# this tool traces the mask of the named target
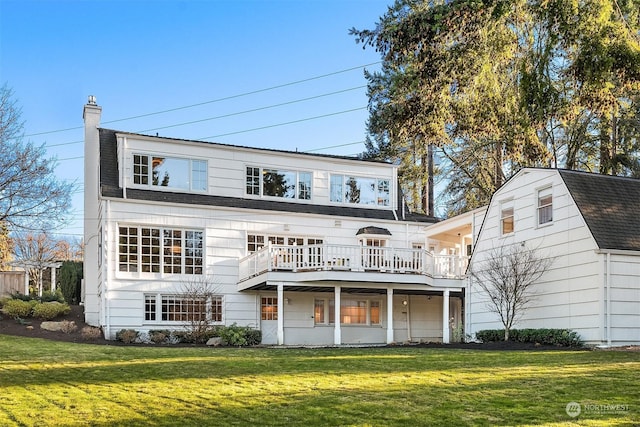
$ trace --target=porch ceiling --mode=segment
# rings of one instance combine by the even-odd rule
[[[289,292],[329,293],[334,293],[334,286],[310,286],[288,285],[284,285],[284,291]],[[386,288],[355,287],[341,286],[341,293],[352,294],[367,294],[386,295]],[[392,290],[395,295],[414,295],[441,296],[443,291],[442,289],[433,290],[401,289],[396,288]],[[248,291],[276,291],[276,285],[265,282],[245,290]],[[464,293],[460,290],[450,291],[450,297],[462,297]]]

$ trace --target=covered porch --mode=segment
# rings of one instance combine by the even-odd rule
[[[334,345],[357,344],[387,344],[411,342],[450,342],[454,328],[463,321],[464,292],[461,286],[444,286],[436,287],[405,283],[363,283],[343,281],[295,282],[284,280],[267,280],[244,289],[258,295],[257,313],[263,335],[263,344],[284,345]]]

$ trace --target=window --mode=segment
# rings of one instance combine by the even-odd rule
[[[300,171],[264,168],[252,167],[246,167],[246,194],[252,195],[304,200],[310,200],[312,192],[312,173]]]
[[[381,300],[362,298],[357,299],[345,298],[341,300],[340,315],[341,324],[346,325],[381,325]],[[334,324],[335,316],[335,303],[334,299],[316,298],[314,301],[314,323],[317,325],[323,325]]]
[[[538,200],[537,211],[538,225],[542,225],[544,224],[551,223],[553,220],[552,192],[551,187],[538,192]]]
[[[157,186],[169,188],[196,191],[206,191],[207,187],[207,161],[194,159],[169,157],[138,154],[134,154],[133,159],[133,184]]]
[[[315,299],[314,306],[314,323],[317,324],[323,324],[328,323],[326,320],[325,306],[326,300],[322,299]]]
[[[266,244],[265,242],[269,242],[274,245],[302,246],[303,245],[319,245],[323,243],[323,239],[311,238],[307,238],[299,236],[290,236],[290,237],[271,235],[259,235],[249,234],[247,237],[247,249],[248,253],[253,253],[258,251],[263,248]]]
[[[368,178],[351,176],[331,175],[330,180],[330,199],[332,202],[353,204],[358,204],[380,206],[390,206],[390,181],[386,179]]]
[[[147,294],[144,301],[145,307],[145,321],[154,321],[161,320],[165,322],[196,322],[201,321],[222,322],[223,318],[223,311],[222,296],[213,296],[205,298],[190,298],[179,295],[169,295]],[[160,312],[157,311],[159,306]]]
[[[514,231],[514,210],[512,206],[508,208],[503,208],[501,212],[501,232],[503,235],[515,232]]]
[[[251,167],[246,167],[246,194],[253,195],[260,195],[260,173],[259,168]]]
[[[278,320],[277,311],[277,297],[261,297],[261,320]]]
[[[367,324],[367,300],[344,300],[341,303],[340,314],[341,324]]]
[[[203,242],[203,231],[122,226],[119,229],[119,271],[126,272],[158,273],[162,272],[167,273],[202,274],[204,257]]]

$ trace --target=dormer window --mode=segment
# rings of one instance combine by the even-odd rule
[[[246,194],[251,195],[303,200],[310,200],[312,192],[312,172],[288,170],[270,168],[246,167]]]
[[[390,206],[390,179],[371,178],[343,175],[331,175],[330,182],[330,198],[331,202],[366,205],[383,206]]]
[[[133,183],[137,185],[142,185],[156,187],[164,187],[168,189],[175,189],[193,191],[206,191],[207,187],[207,161],[194,159],[171,157],[157,155],[133,154]]]

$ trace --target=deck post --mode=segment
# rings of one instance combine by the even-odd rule
[[[394,341],[393,316],[393,288],[387,288],[387,344],[392,344]]]
[[[449,301],[450,291],[447,289],[443,291],[443,343],[448,344],[450,341],[449,314]]]
[[[334,344],[339,346],[342,342],[341,335],[341,326],[340,322],[341,318],[340,314],[341,308],[341,286],[335,286],[334,307]]]

